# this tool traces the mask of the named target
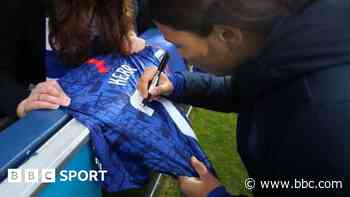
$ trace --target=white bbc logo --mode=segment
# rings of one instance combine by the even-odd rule
[[[39,182],[46,183],[50,183],[55,182],[56,172],[55,174],[55,169],[41,169],[40,171],[37,169],[8,169],[8,182],[11,183],[23,183],[21,182],[28,183],[35,183]]]
[[[22,182],[22,170],[20,169],[8,169],[8,182],[13,183],[18,183]]]
[[[41,182],[46,183],[51,183],[55,182],[56,172],[55,174],[55,169],[42,169],[41,171],[41,175],[42,177]]]
[[[39,173],[38,169],[24,169],[24,182],[27,183],[37,183],[39,179]]]

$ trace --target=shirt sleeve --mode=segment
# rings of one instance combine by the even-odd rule
[[[216,188],[208,194],[208,197],[234,197],[226,191],[225,187],[221,186]]]
[[[198,107],[206,108],[206,109],[224,112],[239,112],[239,101],[237,93],[235,93],[235,83],[234,76],[227,76],[219,77],[212,75],[204,73],[190,72],[178,72],[173,75],[169,77],[172,82],[174,86],[174,91],[169,97],[172,101],[177,102],[188,104]]]

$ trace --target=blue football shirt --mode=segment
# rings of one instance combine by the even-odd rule
[[[100,168],[108,171],[102,184],[109,191],[119,191],[134,188],[140,188],[148,182],[152,171],[163,173],[174,176],[198,176],[190,164],[190,159],[193,155],[203,162],[214,173],[212,166],[206,155],[202,150],[191,127],[185,118],[169,100],[162,98],[158,101],[154,101],[146,105],[142,105],[142,98],[136,88],[138,80],[147,66],[158,66],[160,58],[164,55],[164,50],[148,47],[141,52],[130,56],[114,55],[99,56],[90,60],[78,68],[71,71],[59,80],[59,84],[72,100],[70,106],[66,109],[69,114],[89,128],[92,146]]]

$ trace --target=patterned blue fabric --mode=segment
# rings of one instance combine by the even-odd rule
[[[102,183],[108,191],[119,191],[132,188],[139,188],[145,185],[149,179],[152,171],[156,171],[174,176],[198,176],[190,164],[190,158],[192,154],[205,163],[210,170],[214,172],[209,160],[195,139],[183,134],[174,122],[163,105],[157,101],[146,104],[155,111],[151,117],[131,105],[130,98],[135,92],[138,79],[143,72],[145,67],[159,65],[159,59],[156,54],[160,54],[158,49],[148,47],[138,54],[127,56],[116,55],[100,56],[73,70],[58,81],[64,90],[72,98],[71,105],[65,110],[90,129],[92,145],[101,168],[109,172]]]

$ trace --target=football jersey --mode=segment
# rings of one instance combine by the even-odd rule
[[[63,89],[71,99],[71,104],[65,110],[89,129],[91,142],[99,167],[107,172],[102,183],[107,190],[113,192],[134,188],[140,188],[148,182],[152,171],[168,174],[175,177],[182,176],[198,177],[190,162],[191,156],[195,156],[206,165],[211,172],[216,173],[206,155],[201,148],[192,129],[184,115],[168,100],[164,98],[143,105],[141,96],[137,89],[137,83],[145,68],[149,66],[158,66],[160,58],[164,55],[164,50],[147,47],[140,53],[128,56],[114,55],[97,56],[76,69],[72,70],[58,81]],[[171,75],[169,69],[167,74]]]

